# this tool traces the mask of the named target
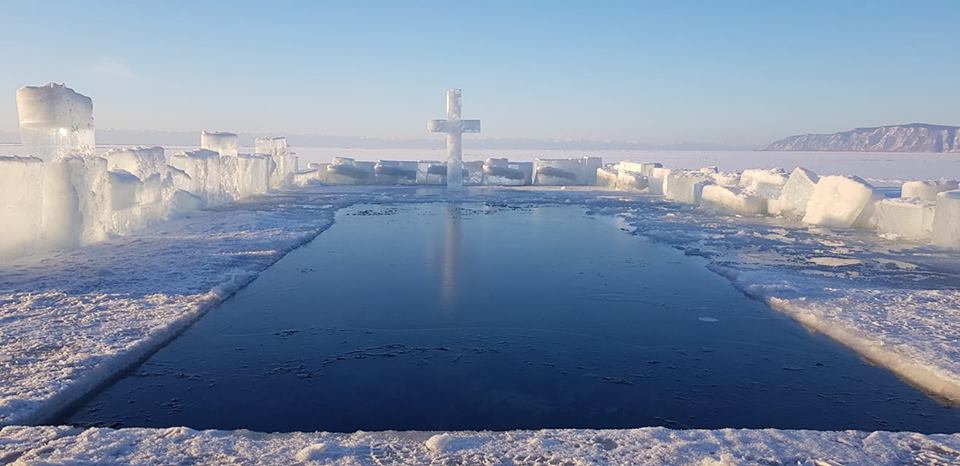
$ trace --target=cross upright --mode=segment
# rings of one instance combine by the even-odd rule
[[[446,181],[448,191],[458,191],[462,189],[463,182],[462,169],[462,133],[480,133],[480,120],[461,120],[461,89],[447,89],[447,120],[430,120],[427,125],[428,131],[447,133],[447,174]]]

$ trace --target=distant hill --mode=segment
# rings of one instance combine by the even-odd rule
[[[874,152],[960,152],[960,127],[914,123],[910,124],[883,126],[868,128],[859,128],[848,131],[830,134],[809,134],[793,136],[774,142],[764,149],[772,151],[851,151]]]

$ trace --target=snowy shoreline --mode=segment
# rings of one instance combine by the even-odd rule
[[[852,465],[953,464],[960,460],[960,434],[920,434],[903,432],[819,431],[762,429],[676,430],[659,427],[617,430],[555,429],[484,432],[463,431],[442,433],[417,431],[336,433],[325,432],[265,433],[246,431],[198,431],[181,427],[162,429],[86,429],[46,426],[42,427],[6,427],[0,431],[0,462],[19,464],[261,464],[265,465],[312,464],[639,464],[740,465],[747,464]]]

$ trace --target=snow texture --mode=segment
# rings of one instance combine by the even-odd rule
[[[956,464],[960,459],[960,436],[858,431],[828,432],[780,430],[671,430],[664,427],[616,430],[589,430],[585,429],[490,432],[425,432],[281,433],[268,434],[245,431],[198,431],[181,427],[162,429],[70,429],[58,427],[9,427],[0,431],[0,460],[18,461],[14,464],[191,464],[210,465],[233,464],[270,465],[308,464],[369,465],[469,464],[474,465],[562,465],[623,464],[654,465],[810,465],[889,466],[909,464]]]

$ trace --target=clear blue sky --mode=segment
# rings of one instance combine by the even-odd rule
[[[0,131],[16,130],[15,90],[21,86],[60,81],[93,98],[99,128],[178,130],[220,129],[244,132],[282,132],[422,139],[426,119],[442,117],[446,87],[464,88],[464,118],[480,118],[487,137],[581,138],[664,143],[689,142],[761,143],[795,133],[836,131],[861,126],[911,122],[960,124],[960,1],[579,1],[381,1],[277,2],[8,0],[0,3],[0,93],[7,96],[0,111]]]

